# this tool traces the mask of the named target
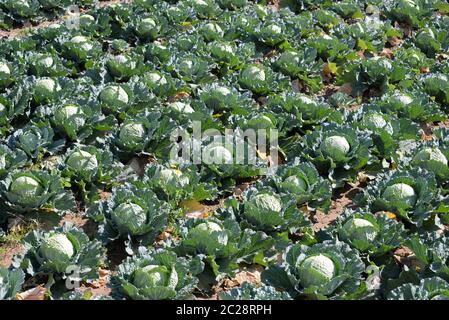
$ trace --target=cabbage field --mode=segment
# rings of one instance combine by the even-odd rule
[[[449,3],[444,0],[186,0],[82,1],[59,0],[0,0],[0,229],[0,300],[164,300],[168,299],[251,300],[449,300]]]

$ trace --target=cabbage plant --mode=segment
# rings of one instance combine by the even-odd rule
[[[206,84],[200,88],[199,93],[198,91],[199,98],[207,107],[215,112],[222,112],[230,110],[236,113],[248,112],[246,106],[250,107],[251,103],[247,94],[243,94],[239,93],[236,89],[228,84],[224,83],[213,83],[211,84]]]
[[[113,188],[112,193],[109,199],[97,201],[90,206],[87,212],[88,215],[102,226],[99,232],[99,238],[106,242],[120,238],[127,240],[129,249],[133,244],[130,240],[135,240],[145,245],[151,244],[159,233],[165,228],[169,214],[169,206],[164,202],[160,201],[152,190],[148,188],[137,187],[129,183]]]
[[[62,175],[71,179],[73,183],[78,185],[81,192],[87,192],[96,193],[98,187],[104,187],[108,188],[115,184],[114,182],[124,172],[124,166],[114,158],[112,152],[106,149],[99,148],[92,146],[88,146],[76,144],[68,150],[65,156],[59,159]],[[85,201],[89,202],[96,198],[95,196],[85,194]]]
[[[343,181],[353,179],[357,172],[373,161],[371,151],[372,141],[367,133],[347,126],[331,124],[323,127],[306,135],[303,142],[305,149],[303,157],[315,164],[318,170],[325,175],[327,172],[333,183],[339,184]]]
[[[369,90],[378,90],[379,94],[386,92],[389,84],[401,80],[406,72],[404,68],[396,63],[384,57],[378,56],[363,60],[361,63],[353,64],[348,67],[349,70],[342,77],[343,79],[351,83],[352,93],[356,95],[360,95]]]
[[[131,93],[127,87],[120,85],[116,85],[112,84],[103,88],[98,95],[98,99],[103,109],[108,112],[114,112],[121,111],[127,107],[131,99]]]
[[[116,292],[127,299],[138,300],[159,300],[188,299],[193,298],[193,292],[196,288],[198,281],[196,275],[200,273],[203,267],[200,261],[196,258],[189,260],[183,257],[179,257],[174,252],[164,249],[150,250],[140,247],[138,254],[132,257],[128,257],[122,264],[118,266],[118,271],[113,280],[113,287]]]
[[[78,64],[82,64],[98,56],[101,51],[101,46],[93,40],[88,37],[81,35],[77,35],[65,40],[62,44],[64,52],[65,57],[72,60]]]
[[[288,134],[289,131],[294,130],[302,131],[304,127],[310,126],[314,127],[326,121],[333,122],[339,121],[341,117],[338,111],[333,110],[330,105],[314,97],[289,90],[285,90],[285,91],[277,95],[268,96],[267,107],[276,117],[278,130],[282,130],[280,134]]]
[[[406,118],[399,118],[392,114],[382,112],[377,105],[366,105],[368,106],[363,106],[355,112],[353,112],[347,116],[347,121],[352,123],[353,126],[361,130],[367,130],[371,132],[371,137],[376,150],[372,152],[377,154],[379,158],[395,159],[398,157],[396,152],[400,147],[401,141],[408,140],[419,140],[421,130],[417,124]]]
[[[144,151],[148,146],[155,132],[158,118],[148,115],[145,118],[143,114],[141,117],[132,118],[126,119],[118,129],[116,133],[115,139],[115,143],[118,149],[124,152],[131,152],[135,153]]]
[[[216,16],[217,16],[220,11],[220,9],[216,2],[212,0],[192,0],[190,2],[193,7],[194,10],[197,17],[202,19],[203,18],[210,18]]]
[[[401,165],[406,166],[423,168],[435,174],[437,179],[440,184],[445,184],[449,176],[449,169],[448,165],[449,153],[446,129],[438,129],[434,131],[435,139],[431,141],[427,141],[418,143],[410,150],[405,147],[401,149],[404,155],[401,160],[402,160]]]
[[[21,269],[9,268],[0,267],[0,300],[11,300],[15,299],[16,294],[21,291],[22,284],[24,283],[25,278],[25,274]]]
[[[29,57],[28,56],[28,61],[30,72],[34,75],[38,77],[50,77],[65,76],[68,74],[68,70],[64,66],[59,56],[53,54],[45,53],[31,53]]]
[[[166,97],[172,95],[181,90],[182,84],[177,81],[169,74],[155,70],[144,74],[141,79],[142,79],[149,90],[154,94],[159,97]]]
[[[38,104],[43,104],[52,101],[56,100],[57,97],[62,88],[61,87],[58,79],[48,78],[50,77],[43,77],[45,78],[40,78],[35,81],[33,88],[33,95],[34,101]]]
[[[209,51],[213,59],[221,65],[225,65],[229,67],[233,67],[239,64],[239,59],[237,55],[235,44],[231,42],[216,41],[208,44]]]
[[[284,74],[289,76],[296,77],[303,75],[308,75],[314,72],[316,73],[318,70],[315,60],[317,56],[317,52],[316,49],[311,48],[307,48],[302,50],[289,49],[281,53],[278,58],[274,62],[274,66]]]
[[[300,163],[297,158],[295,162],[281,166],[274,175],[268,177],[268,184],[273,185],[279,193],[295,198],[298,205],[306,205],[312,208],[318,208],[325,211],[329,209],[331,194],[331,186],[330,182],[321,178],[313,164],[309,163]]]
[[[4,61],[0,61],[0,89],[3,89],[9,86],[13,81],[13,72],[12,68],[8,62]]]
[[[437,102],[441,103],[443,106],[447,107],[449,104],[449,78],[445,74],[439,73],[435,73],[424,76],[422,80],[424,91],[435,98]]]
[[[220,7],[233,10],[244,7],[248,3],[247,0],[219,0],[218,3],[220,6]]]
[[[140,38],[143,39],[147,39],[154,40],[158,35],[160,31],[160,23],[151,17],[143,17],[142,19],[135,21],[135,27],[134,25],[136,35]]]
[[[337,220],[336,224],[327,228],[325,232],[332,234],[340,240],[346,242],[353,248],[358,250],[362,253],[366,253],[371,257],[380,257],[403,244],[406,238],[404,226],[396,220],[383,213],[375,214],[367,213],[363,210],[357,210],[347,209]]]
[[[407,246],[415,255],[418,263],[420,273],[427,277],[438,276],[448,280],[449,272],[449,239],[446,233],[435,231],[427,231],[423,228],[421,228],[420,232],[416,234],[410,235],[403,245]]]
[[[35,123],[31,123],[21,129],[16,130],[8,139],[8,144],[13,148],[17,148],[23,150],[30,158],[42,158],[47,153],[51,154],[56,152],[60,149],[62,145],[61,141],[55,141],[53,130],[49,122],[39,122]]]
[[[287,38],[290,32],[281,19],[274,19],[270,17],[264,22],[259,25],[256,29],[254,33],[258,40],[264,44],[271,47],[277,47],[283,45],[287,42]]]
[[[418,168],[419,169],[401,170],[395,170],[391,172],[383,173],[379,174],[376,179],[365,190],[363,194],[360,198],[360,203],[364,203],[368,204],[373,212],[382,211],[387,211],[394,212],[407,221],[412,221],[419,225],[424,221],[430,218],[432,210],[436,205],[440,196],[435,177],[433,173],[429,172],[424,169]]]
[[[75,205],[73,195],[68,191],[64,190],[63,179],[55,172],[51,172],[32,170],[17,170],[9,173],[7,177],[1,182],[2,204],[7,208],[5,212],[12,212],[25,213],[35,211],[43,210],[61,212],[72,209]]]
[[[182,240],[176,250],[180,254],[199,258],[210,267],[213,277],[220,277],[227,273],[232,273],[238,269],[239,263],[246,263],[250,264],[256,262],[256,257],[265,255],[274,245],[274,240],[263,232],[253,230],[245,228],[241,228],[234,218],[224,213],[221,220],[216,217],[187,219],[182,224],[180,230]],[[264,262],[267,259],[262,258]]]
[[[204,254],[214,256],[214,255],[218,256],[228,247],[230,234],[225,228],[221,221],[211,219],[203,220],[199,220],[195,223],[188,222],[186,234],[182,243],[184,250],[191,253]]]
[[[365,267],[356,250],[351,249],[348,245],[342,242],[327,241],[310,246],[296,244],[289,246],[283,256],[283,262],[279,265],[271,265],[263,272],[262,277],[264,282],[278,288],[282,288],[288,292],[292,297],[298,298],[321,299],[355,299],[363,297],[366,292],[362,277]]]
[[[311,224],[308,220],[297,208],[297,202],[294,196],[288,195],[278,194],[273,188],[258,186],[248,188],[243,195],[243,202],[240,203],[234,199],[229,200],[226,204],[226,208],[229,212],[236,216],[243,226],[248,226],[253,229],[272,233],[295,232],[299,230],[305,231]]]
[[[204,58],[191,54],[187,54],[181,57],[178,57],[173,60],[171,65],[175,72],[178,78],[186,82],[191,83],[198,84],[206,82],[211,82],[211,79],[214,79],[214,75],[210,72],[214,65],[214,64],[209,62]]]
[[[214,22],[208,22],[201,26],[199,29],[200,34],[203,36],[205,40],[209,42],[211,41],[218,40],[222,38],[224,34],[224,32],[220,26],[220,25]]]
[[[410,25],[418,25],[420,21],[424,18],[425,15],[430,14],[425,5],[421,5],[421,1],[407,0],[400,0],[390,3],[386,3],[386,8],[387,14],[395,20],[395,21],[408,23]]]
[[[249,64],[244,67],[240,73],[239,82],[244,88],[248,89],[254,93],[254,94],[261,95],[265,94],[271,91],[275,87],[275,83],[274,76],[271,70],[263,65],[257,64]]]
[[[55,281],[63,280],[70,276],[74,271],[78,272],[78,279],[82,281],[93,280],[98,278],[98,268],[104,266],[105,256],[105,249],[98,240],[90,240],[86,234],[81,230],[67,223],[61,227],[55,228],[47,232],[43,231],[32,231],[25,236],[22,241],[25,251],[14,260],[13,264],[25,270],[30,276],[41,275],[52,276]]]
[[[211,182],[204,179],[195,166],[182,166],[178,168],[167,167],[154,164],[149,164],[145,171],[144,183],[157,193],[160,198],[176,205],[183,200],[194,200],[198,201],[207,200],[212,200],[217,192],[216,186]]]
[[[16,149],[14,150],[10,149],[7,145],[0,144],[0,178],[4,178],[7,174],[9,172],[15,169],[15,168],[19,168],[23,166],[27,162],[28,158],[25,152],[20,149]]]
[[[81,100],[69,102],[63,101],[39,110],[41,117],[49,118],[53,127],[59,134],[71,141],[82,141],[90,137],[93,133],[111,130],[116,124],[116,119],[111,115],[105,116],[101,111],[101,107],[94,100],[86,101],[82,99]]]
[[[274,287],[268,285],[262,284],[258,285],[256,284],[252,284],[248,282],[244,282],[241,286],[233,288],[229,290],[220,292],[219,295],[219,300],[290,300],[292,299],[287,292],[281,292],[277,291]]]
[[[172,133],[177,129],[177,124],[172,116],[177,114],[177,111],[170,113],[174,109],[169,108],[161,111],[169,114],[161,114],[160,109],[153,111],[146,109],[133,115],[126,116],[122,123],[115,131],[111,137],[111,145],[114,153],[122,159],[129,159],[136,155],[152,155],[165,161],[171,157],[170,152],[173,145],[171,138]]]
[[[438,121],[444,119],[444,115],[438,104],[427,95],[422,93],[422,91],[418,90],[403,91],[395,90],[396,91],[391,91],[382,96],[379,106],[386,113],[395,113],[401,118],[409,118],[414,121]]]
[[[30,18],[36,15],[36,13],[38,10],[40,5],[38,0],[5,0],[3,3],[4,7],[15,16],[19,18],[20,19]]]
[[[441,43],[438,38],[438,34],[435,29],[431,28],[432,27],[428,27],[420,30],[416,35],[414,41],[417,47],[429,57],[434,57],[437,53],[441,51],[442,48]]]
[[[137,58],[134,56],[126,54],[121,54],[115,55],[109,57],[106,62],[106,66],[110,74],[117,80],[126,80],[128,79],[137,72],[138,64]]]
[[[430,278],[421,279],[418,284],[408,283],[402,285],[394,289],[387,294],[387,299],[392,300],[449,300],[449,283],[443,279],[438,277],[432,277]]]

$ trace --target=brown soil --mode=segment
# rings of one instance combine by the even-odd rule
[[[62,218],[60,222],[60,226],[64,225],[65,223],[69,223],[78,228],[80,228],[90,237],[94,237],[96,232],[97,226],[95,222],[84,217],[79,213],[69,213],[62,217]]]
[[[313,226],[313,230],[317,231],[324,228],[329,225],[339,217],[343,212],[346,208],[352,204],[352,200],[356,194],[360,191],[359,185],[358,183],[352,186],[349,186],[349,189],[342,192],[334,199],[332,201],[331,207],[329,213],[324,213],[318,210],[312,218]]]
[[[125,249],[126,249],[125,245],[122,240],[118,240],[111,242],[107,247],[107,257],[109,264],[109,268],[111,271],[115,270],[117,266],[121,264],[128,256]]]
[[[244,268],[240,271],[236,273],[234,278],[224,280],[220,287],[221,290],[216,291],[225,291],[241,285],[246,282],[257,285],[261,283],[261,273],[263,272],[263,268],[260,266],[251,266],[247,268]]]
[[[78,290],[78,291],[82,293],[86,293],[88,290],[92,296],[92,297],[99,296],[106,296],[110,295],[112,290],[109,286],[108,288],[111,272],[108,270],[100,269],[99,272],[99,279],[96,280],[91,283],[86,284],[82,284]]]
[[[8,268],[11,264],[15,255],[21,253],[21,252],[23,248],[19,243],[14,243],[16,244],[8,244],[1,247],[0,258],[0,267],[4,267]]]

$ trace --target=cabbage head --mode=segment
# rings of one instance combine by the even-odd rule
[[[417,198],[415,191],[411,186],[405,183],[397,183],[386,187],[383,192],[382,197],[385,201],[389,202],[393,202],[400,201],[408,207],[412,207],[415,205]]]
[[[327,156],[336,162],[343,162],[345,159],[351,148],[350,144],[344,136],[334,136],[330,136],[324,139],[321,145],[321,150],[323,154]]]
[[[300,280],[301,285],[306,288],[312,286],[321,286],[327,284],[335,276],[336,272],[336,268],[334,262],[330,258],[325,255],[321,254],[317,254],[306,258],[301,264],[298,272]]]
[[[127,233],[134,236],[141,234],[142,227],[146,224],[147,220],[147,213],[139,204],[131,203],[124,203],[120,204],[112,211],[111,216],[117,227],[122,233]]]
[[[72,243],[66,235],[62,233],[57,233],[50,236],[42,242],[40,248],[40,252],[43,258],[48,261],[55,262],[66,262],[70,260],[75,253],[74,247]]]

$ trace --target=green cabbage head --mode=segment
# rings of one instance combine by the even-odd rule
[[[164,266],[152,265],[148,265],[140,269],[138,269],[134,272],[133,283],[137,288],[150,288],[158,286],[165,287],[168,283],[171,275],[169,270]],[[173,284],[176,285],[177,280],[176,278],[176,283]]]
[[[163,184],[166,185],[176,186],[179,185],[183,186],[188,184],[189,182],[189,177],[187,176],[183,176],[181,171],[177,170],[178,169],[165,168],[160,171],[159,176]]]
[[[59,262],[65,262],[69,261],[71,257],[75,254],[75,250],[73,244],[65,234],[61,233],[57,233],[53,235],[44,240],[40,247],[40,252],[42,256],[48,261]]]
[[[412,161],[415,162],[420,162],[435,161],[447,166],[448,165],[448,161],[445,155],[437,148],[432,148],[428,147],[419,151],[414,157]]]
[[[73,169],[78,172],[89,171],[96,170],[98,167],[98,161],[95,155],[83,150],[76,150],[67,158],[66,163],[69,166]]]
[[[187,235],[185,241],[191,249],[192,251],[206,254],[211,255],[224,248],[228,243],[228,235],[224,233],[222,228],[218,223],[210,221],[204,221],[189,230]]]
[[[119,138],[121,142],[125,145],[137,145],[143,142],[146,132],[144,125],[140,123],[129,123],[124,125],[123,125],[119,133]]]
[[[91,15],[87,14],[84,14],[79,17],[79,23],[82,28],[86,28],[87,29],[91,27],[95,22],[95,18]]]
[[[327,156],[336,162],[343,162],[348,154],[351,148],[349,143],[345,137],[336,135],[334,136],[330,136],[324,139],[320,147],[323,154]]]
[[[226,87],[222,86],[218,86],[213,88],[212,88],[205,92],[201,93],[201,98],[208,107],[213,109],[215,110],[219,110],[226,109],[227,107],[227,100],[231,95],[232,97],[232,92]]]
[[[232,164],[233,162],[233,157],[232,152],[225,147],[220,145],[216,145],[214,146],[210,146],[206,147],[203,151],[203,161],[207,164]]]
[[[36,82],[34,86],[34,96],[36,100],[40,101],[45,100],[49,100],[54,97],[55,93],[59,91],[61,89],[59,85],[54,79],[50,78],[41,78],[36,81]]]
[[[10,83],[11,73],[11,72],[10,68],[6,62],[0,61],[0,86],[5,86],[9,84]]]
[[[365,127],[371,130],[375,131],[380,129],[384,130],[391,135],[392,133],[393,135],[393,128],[390,123],[386,121],[384,117],[380,114],[373,113],[375,114],[370,114],[365,117],[364,116],[363,122]]]
[[[282,189],[285,191],[290,192],[296,194],[300,194],[304,192],[308,189],[308,185],[306,181],[303,179],[295,175],[294,175],[287,177],[282,183]]]
[[[376,237],[378,233],[375,226],[369,221],[365,219],[358,218],[354,218],[346,222],[343,226],[343,228],[348,236],[349,240],[353,241],[356,240],[367,242],[372,242]]]
[[[99,100],[108,108],[112,110],[113,110],[122,105],[124,105],[128,104],[129,100],[129,98],[128,94],[121,86],[117,85],[110,85],[102,90],[99,95]]]
[[[385,189],[382,195],[383,199],[389,202],[395,202],[399,201],[408,206],[408,207],[412,207],[415,205],[417,198],[415,191],[410,185],[403,183],[396,183],[385,188]]]
[[[68,125],[76,131],[80,129],[85,125],[86,121],[86,116],[83,110],[78,106],[73,104],[69,104],[61,107],[56,110],[54,116],[55,116],[55,120],[58,125],[64,124]]]
[[[222,230],[221,226],[214,222],[208,221],[207,221],[197,225],[194,229],[191,230],[191,232],[208,232],[208,233],[216,231],[222,231]]]
[[[189,104],[178,101],[170,104],[169,107],[173,110],[177,111],[177,112],[185,114],[189,114],[194,112],[194,110]]]
[[[111,214],[111,217],[121,232],[129,233],[131,235],[139,235],[142,227],[146,223],[147,219],[147,215],[144,209],[140,205],[133,203],[122,203],[113,210]]]
[[[39,181],[29,176],[20,176],[10,183],[9,191],[17,197],[17,203],[23,205],[30,205],[34,203],[36,197],[38,197],[42,195],[44,191],[43,187]]]
[[[240,81],[243,86],[247,88],[256,93],[261,93],[268,88],[266,86],[267,77],[265,69],[261,66],[255,64],[245,67],[241,73],[240,77]]]
[[[273,195],[272,195],[265,193],[262,193],[255,195],[251,200],[254,205],[258,209],[262,212],[267,211],[277,212],[281,212],[282,208],[281,200]]]
[[[337,270],[336,270],[334,262],[328,257],[322,254],[318,254],[307,258],[302,262],[300,266],[299,271],[300,282],[302,286],[306,288],[312,286],[321,286],[327,284],[335,275]]]
[[[222,29],[218,24],[212,22],[204,25],[204,26],[201,30],[201,32],[203,36],[206,41],[213,41],[222,38],[224,33]]]
[[[138,23],[136,27],[136,31],[139,37],[154,39],[157,37],[159,30],[158,26],[155,20],[151,18],[145,18],[138,22]]]

